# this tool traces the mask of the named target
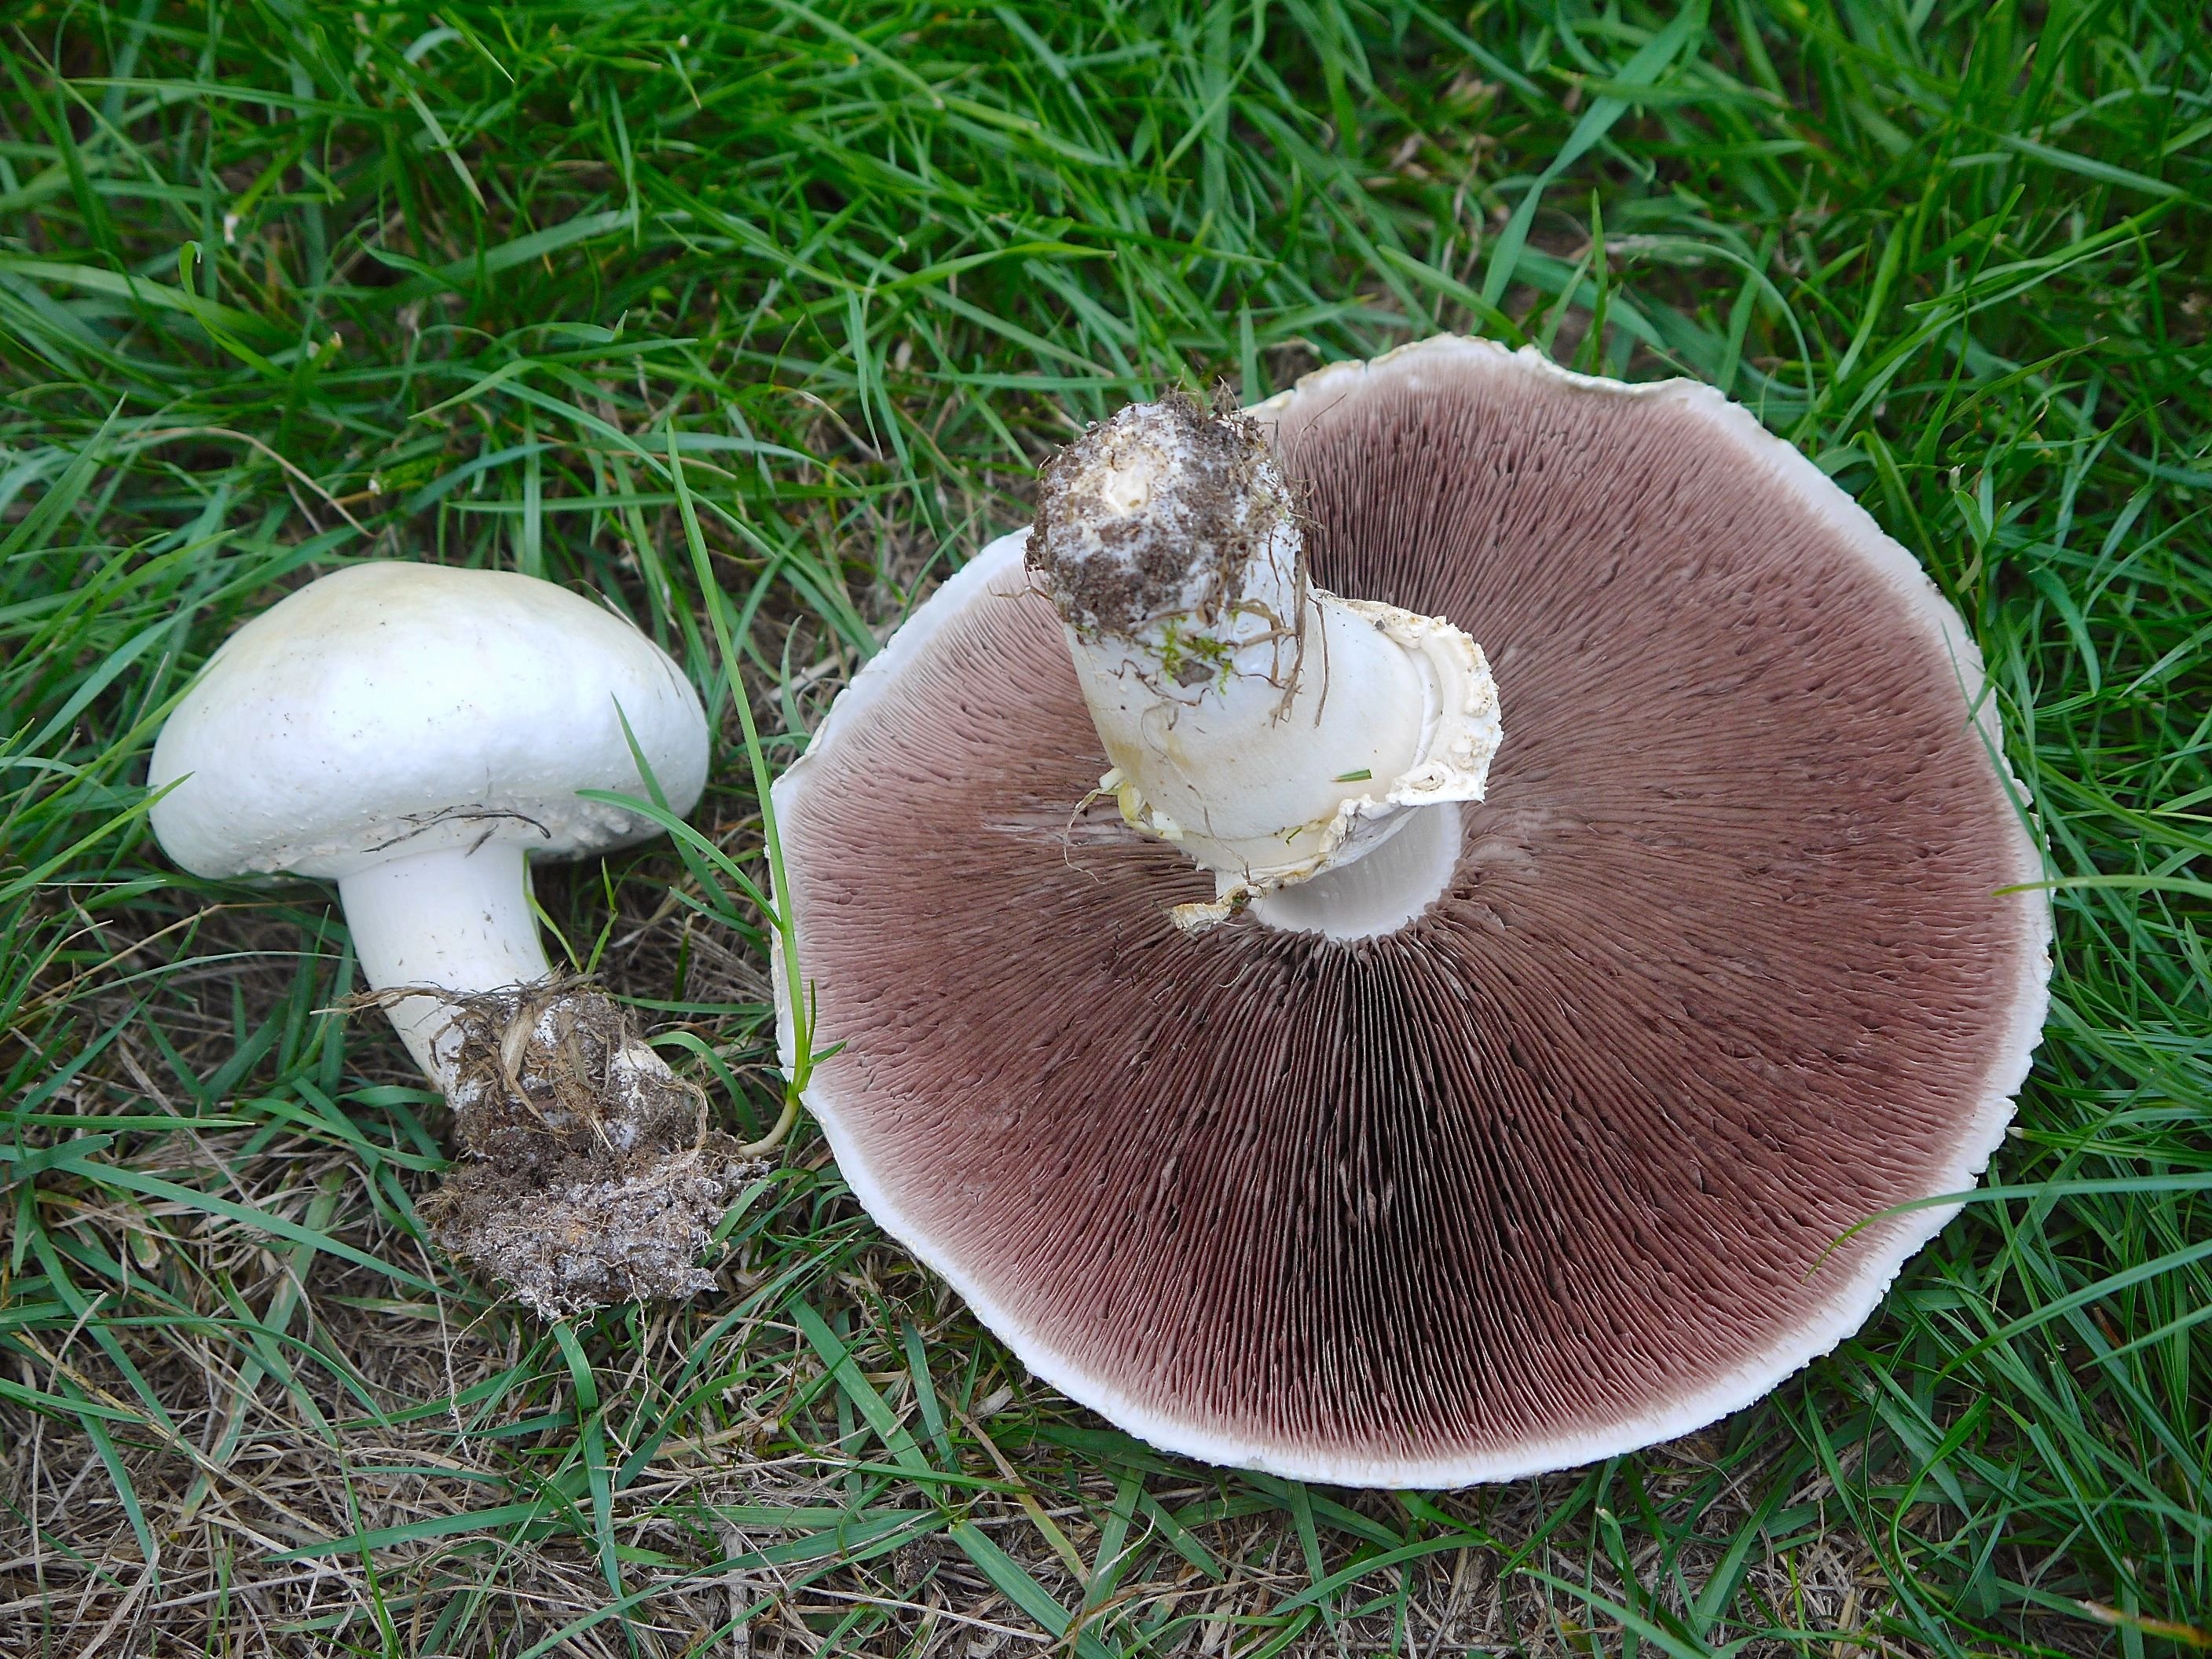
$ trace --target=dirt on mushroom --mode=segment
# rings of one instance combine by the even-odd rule
[[[1276,529],[1278,520],[1263,507],[1275,494],[1255,487],[1255,474],[1267,451],[1255,425],[1226,394],[1210,411],[1186,392],[1170,389],[1158,406],[1172,418],[1172,442],[1182,477],[1174,506],[1133,515],[1113,510],[1089,490],[1101,455],[1121,442],[1146,442],[1103,422],[1048,459],[1041,476],[1025,563],[1069,596],[1069,614],[1085,632],[1127,636],[1182,616],[1211,627],[1243,599],[1238,580]],[[1192,574],[1205,571],[1204,596],[1196,606],[1187,606]],[[1202,683],[1214,671],[1195,660],[1182,684]],[[1097,550],[1085,557],[1086,542]]]
[[[516,1297],[550,1320],[629,1300],[681,1298],[712,1287],[713,1273],[697,1265],[726,1207],[744,1184],[767,1171],[729,1136],[714,1129],[705,1094],[654,1060],[633,1018],[605,994],[574,979],[454,997],[447,1005],[458,1045],[448,1099],[463,1160],[420,1208],[424,1220],[445,1249],[506,1285]],[[358,1006],[380,1006],[391,992],[357,999]]]

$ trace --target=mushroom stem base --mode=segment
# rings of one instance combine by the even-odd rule
[[[745,1182],[766,1172],[727,1136],[710,1129],[707,1102],[697,1087],[676,1077],[642,1040],[628,1016],[605,994],[577,982],[544,981],[452,999],[443,1010],[451,1039],[447,1093],[465,1159],[422,1207],[440,1244],[503,1282],[515,1297],[550,1320],[624,1301],[683,1298],[713,1286],[713,1274],[696,1265],[725,1210]]]
[[[712,1286],[713,1275],[696,1266],[726,1206],[757,1164],[729,1137],[711,1132],[704,1096],[672,1073],[609,997],[580,983],[551,978],[532,912],[523,849],[495,840],[472,849],[450,848],[388,859],[340,879],[341,896],[364,975],[416,1062],[447,1097],[465,1158],[422,1207],[441,1245],[504,1283],[516,1297],[550,1319],[629,1300],[682,1297]]]

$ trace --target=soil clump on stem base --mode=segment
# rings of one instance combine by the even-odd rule
[[[629,1300],[684,1298],[711,1286],[714,1275],[696,1264],[726,1207],[744,1182],[766,1172],[730,1136],[713,1129],[703,1091],[672,1073],[644,1041],[634,1020],[600,990],[568,980],[458,997],[449,1002],[453,1045],[447,1094],[463,1159],[420,1209],[434,1237],[444,1249],[505,1284],[515,1297],[550,1320]]]

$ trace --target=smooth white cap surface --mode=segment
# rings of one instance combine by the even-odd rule
[[[218,651],[159,735],[149,775],[151,788],[185,780],[152,809],[151,823],[164,849],[182,867],[209,878],[284,871],[328,878],[354,874],[385,857],[474,845],[489,837],[556,858],[592,853],[660,833],[648,818],[576,795],[583,788],[650,797],[623,729],[625,720],[672,810],[686,812],[702,793],[709,754],[705,715],[697,695],[670,657],[627,621],[556,584],[515,574],[385,561],[348,567],[295,592],[240,629]]]

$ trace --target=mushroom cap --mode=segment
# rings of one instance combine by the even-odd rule
[[[1317,373],[1257,410],[1306,496],[1314,580],[1328,589],[1449,617],[1491,653],[1507,729],[1484,803],[1456,806],[1463,844],[1449,890],[1395,934],[1346,942],[1243,921],[1190,936],[1165,911],[1212,888],[1176,849],[1075,809],[1104,764],[1049,603],[1024,591],[1018,535],[997,542],[936,593],[856,678],[775,792],[801,972],[819,997],[808,1099],[860,1200],[1044,1379],[1155,1444],[1213,1462],[1342,1484],[1449,1486],[1568,1467],[1686,1433],[1753,1401],[1863,1324],[1899,1268],[1958,1206],[1893,1207],[1971,1187],[2003,1134],[2045,1011],[2050,922],[2041,869],[1972,641],[1915,561],[1809,463],[1709,387],[1593,380],[1484,343],[1443,338]]]
[[[516,574],[378,561],[347,567],[293,592],[227,639],[161,731],[149,773],[151,788],[184,780],[151,809],[153,828],[164,849],[185,869],[211,878],[279,871],[340,878],[386,857],[507,839],[551,857],[586,854],[661,833],[649,818],[575,795],[580,788],[647,794],[623,729],[625,720],[672,811],[687,811],[703,790],[709,747],[700,698],[669,656],[626,620],[552,583]]]

